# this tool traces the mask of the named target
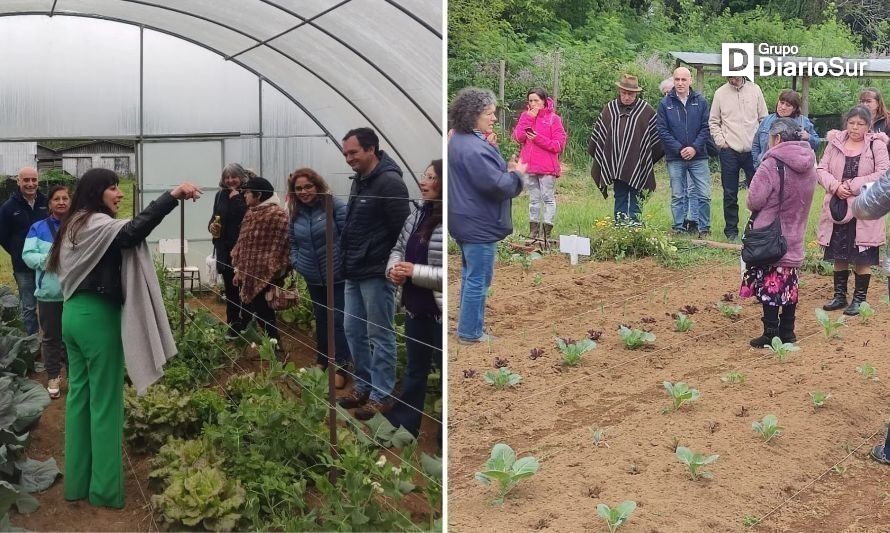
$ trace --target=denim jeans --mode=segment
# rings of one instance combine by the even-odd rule
[[[21,307],[23,324],[28,335],[32,335],[38,333],[37,305],[37,301],[35,296],[36,286],[35,271],[29,271],[27,272],[14,272],[14,278],[18,288]]]
[[[487,294],[493,278],[497,242],[485,243],[459,243],[462,254],[461,287],[459,305],[460,305],[457,329],[458,338],[469,340],[479,339],[484,332],[485,305]]]
[[[433,317],[417,318],[406,317],[405,324],[407,363],[402,381],[401,402],[397,402],[386,416],[395,427],[402,426],[416,437],[420,430],[425,403],[428,375],[434,360],[438,369],[442,369],[442,323]]]
[[[355,390],[361,394],[370,393],[370,399],[382,403],[386,401],[392,392],[395,382],[396,360],[396,336],[393,326],[395,307],[395,286],[383,276],[357,280],[346,280],[345,285],[345,311],[344,326],[346,337],[355,365]]]
[[[745,183],[749,185],[754,173],[753,158],[751,152],[738,152],[730,148],[722,148],[720,152],[721,182],[723,189],[723,205],[725,224],[724,234],[729,238],[737,238],[739,231],[738,199],[739,181],[739,172],[744,171],[746,179]]]
[[[555,187],[556,183],[556,178],[551,175],[529,174],[527,178],[527,184],[529,195],[529,221],[534,222],[552,224],[556,213]],[[543,202],[543,218],[541,215],[541,206]]]
[[[313,303],[316,326],[316,334],[317,346],[316,363],[326,368],[328,364],[328,329],[327,286],[307,284],[308,291]],[[348,366],[352,358],[346,338],[344,326],[344,282],[334,284],[334,316],[335,350],[334,358],[337,366],[342,368]]]
[[[686,205],[688,204],[689,219],[697,223],[699,231],[710,231],[710,175],[707,158],[688,161],[667,161],[667,166],[672,194],[671,199],[671,207],[673,219],[673,229],[682,231],[684,221],[688,215]]]
[[[627,184],[620,180],[614,180],[614,195],[615,199],[614,210],[614,216],[616,221],[627,221],[631,220],[639,222],[642,208],[642,196],[639,190],[635,189]]]

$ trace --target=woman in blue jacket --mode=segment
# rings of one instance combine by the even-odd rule
[[[62,340],[62,312],[63,296],[57,275],[45,271],[48,256],[63,217],[67,214],[70,204],[69,192],[66,187],[58,185],[51,188],[48,195],[48,204],[50,216],[33,224],[30,228],[24,243],[22,258],[26,265],[36,272],[35,282],[39,324],[43,332],[41,344],[41,352],[48,377],[47,390],[52,399],[60,398],[61,393],[61,381],[60,374],[62,361],[68,362],[65,346]]]
[[[799,94],[791,89],[785,89],[780,94],[776,106],[776,112],[767,116],[762,120],[754,137],[752,147],[752,156],[755,168],[759,166],[764,155],[769,147],[769,129],[777,118],[792,118],[802,129],[800,140],[807,141],[815,153],[821,142],[812,122],[805,116],[801,115],[800,110],[801,103]]]
[[[336,375],[335,387],[341,389],[345,386],[347,374],[345,369],[351,363],[351,356],[344,332],[344,283],[340,261],[339,243],[347,212],[347,204],[342,200],[332,195],[326,182],[317,172],[308,168],[299,168],[288,177],[288,201],[291,218],[289,230],[291,265],[305,278],[312,302],[316,321],[317,363],[322,369],[327,369],[329,348],[328,344],[326,254],[333,253],[335,310],[334,314]],[[327,250],[325,201],[333,201],[334,221],[333,249]]]
[[[458,340],[462,345],[489,341],[494,338],[484,331],[486,295],[493,278],[497,243],[513,232],[511,209],[512,199],[521,193],[527,166],[524,162],[506,162],[497,147],[492,146],[487,140],[496,120],[496,99],[492,91],[470,87],[459,91],[449,107],[449,123],[454,132],[448,144],[448,230],[461,249],[461,284],[457,330]]]

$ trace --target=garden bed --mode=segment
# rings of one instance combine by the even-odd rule
[[[71,531],[155,531],[163,527],[163,523],[150,499],[158,490],[149,486],[149,478],[155,453],[138,453],[127,445],[124,460],[126,507],[120,510],[93,507],[85,502],[66,502],[63,496],[63,480],[59,480],[48,490],[36,496],[42,505],[36,513],[21,515],[12,510],[10,514],[13,525],[36,531],[62,530]],[[28,455],[36,459],[55,457],[64,472],[64,399],[68,389],[63,387],[63,399],[54,400],[32,431],[32,438]],[[252,372],[261,373],[269,368],[269,363],[261,360],[254,349],[238,349],[234,356],[237,363],[230,363],[214,371],[207,388],[219,391],[230,376]],[[314,366],[314,339],[304,331],[283,325],[283,344],[296,368]],[[420,524],[430,522],[430,509],[422,493],[412,493],[404,496],[399,503],[399,509],[394,511]],[[425,423],[416,452],[436,455],[435,426]],[[192,309],[202,308],[217,316],[224,316],[224,307],[212,293],[190,302]],[[399,449],[391,452],[379,451],[374,457],[384,454],[392,465],[399,464]],[[313,508],[319,497],[310,484],[304,499]],[[45,375],[32,376],[45,385]],[[423,478],[418,474],[415,483],[422,484]],[[174,329],[179,326],[171,319]]]
[[[606,531],[605,522],[597,516],[596,505],[635,500],[639,506],[620,531],[740,531],[759,518],[758,531],[884,531],[890,520],[890,468],[867,459],[868,450],[884,436],[883,426],[890,416],[890,393],[885,382],[890,374],[889,306],[879,303],[887,287],[874,278],[869,300],[878,311],[867,326],[854,319],[840,330],[841,339],[826,340],[813,312],[830,294],[830,278],[803,273],[797,331],[801,351],[791,353],[783,364],[769,351],[750,349],[748,341],[761,332],[759,304],[743,303],[739,318],[727,318],[716,305],[738,291],[738,258],[675,270],[664,268],[651,259],[585,263],[571,268],[567,258],[553,255],[534,262],[525,270],[519,265],[498,264],[486,319],[497,339],[489,345],[460,346],[452,335],[449,350],[449,526],[458,532],[501,527],[561,531],[587,529]],[[534,455],[540,462],[540,472],[520,482],[501,506],[491,506],[497,491],[473,479],[498,441],[511,445],[519,457]],[[577,367],[564,366],[553,337],[586,338],[590,329],[603,332],[595,349],[585,354]],[[706,454],[720,454],[717,462],[705,467],[715,478],[693,481],[674,453],[678,445]],[[519,385],[498,392],[481,378],[499,358],[523,378]],[[662,413],[671,403],[662,382],[684,381],[701,392],[701,397],[674,412]],[[652,347],[626,350],[617,332],[619,325],[651,330],[657,337]],[[777,415],[784,433],[766,444],[752,429],[752,423],[771,413]],[[672,316],[686,306],[695,307],[693,330],[676,333]],[[459,267],[449,273],[451,332],[459,293]],[[855,371],[867,360],[877,368],[879,380],[866,379]],[[823,408],[814,408],[809,395],[813,390],[832,394]],[[728,384],[720,380],[733,369],[747,376],[743,384]],[[602,429],[609,447],[593,443],[592,429]],[[543,356],[530,358],[532,348],[543,348]],[[835,471],[831,467],[849,455]]]

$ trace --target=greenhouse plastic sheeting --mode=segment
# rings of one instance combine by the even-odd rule
[[[15,20],[35,19],[51,26],[44,29],[56,37],[62,25],[54,23],[60,16],[101,18],[138,25],[197,44],[243,67],[285,93],[336,145],[350,128],[369,125],[379,132],[383,144],[411,175],[419,174],[428,160],[440,156],[442,140],[442,4],[434,0],[244,0],[236,1],[160,0],[52,0],[30,1],[0,1],[0,16],[16,15]],[[36,59],[23,42],[33,43],[38,35],[17,39],[8,37],[13,26],[3,24],[4,44],[0,44],[0,67],[4,68],[4,78],[0,83],[0,95],[26,96],[21,91],[53,91],[48,87],[37,87],[39,80],[55,80],[60,93],[76,92],[102,74],[111,91],[96,91],[70,99],[115,107],[115,114],[93,118],[87,112],[90,106],[79,105],[84,115],[81,124],[70,124],[72,114],[65,114],[63,124],[52,123],[53,113],[41,114],[41,107],[32,101],[28,105],[13,103],[15,108],[0,115],[0,137],[65,136],[88,130],[87,136],[112,135],[104,130],[111,124],[118,135],[137,135],[138,110],[126,106],[138,89],[139,62],[128,61],[139,50],[138,39],[122,38],[118,44],[98,50],[90,47],[50,51]],[[26,61],[37,67],[28,88],[16,88],[20,81],[6,76],[9,61]],[[171,90],[171,82],[145,79],[146,105],[164,104],[153,99]],[[159,132],[180,130],[183,124],[167,117],[147,122]],[[234,117],[248,122],[236,131],[249,132],[251,124],[239,105]],[[207,86],[207,80],[194,80],[189,97]],[[215,80],[221,75],[214,66],[199,71]],[[145,44],[146,60],[153,52],[147,47],[155,37],[147,37]],[[80,41],[89,41],[92,32],[78,32]],[[110,75],[120,69],[129,69],[129,76]],[[52,14],[53,18],[16,16]],[[197,116],[194,123],[203,124],[207,118]],[[59,68],[68,76],[60,83]],[[209,102],[227,96],[207,96]],[[42,102],[50,101],[52,95],[44,95]],[[199,114],[205,105],[193,110]]]

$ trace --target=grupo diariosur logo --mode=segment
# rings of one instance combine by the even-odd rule
[[[777,76],[794,77],[798,76],[817,77],[837,77],[841,76],[854,77],[863,76],[868,62],[860,59],[850,60],[839,57],[824,58],[798,57],[799,48],[793,45],[771,45],[767,43],[744,43],[722,43],[721,52],[721,73],[724,77],[739,76],[754,80],[755,71],[761,76]]]

